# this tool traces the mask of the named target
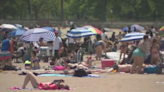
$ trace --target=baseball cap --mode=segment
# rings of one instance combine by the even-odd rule
[[[58,31],[55,31],[55,34],[58,34]]]

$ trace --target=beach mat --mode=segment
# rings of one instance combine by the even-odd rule
[[[58,74],[41,74],[37,76],[50,76],[63,77],[75,77],[77,76],[70,75]],[[89,76],[84,76],[82,77],[95,78],[105,78],[105,76],[93,75],[87,75]]]

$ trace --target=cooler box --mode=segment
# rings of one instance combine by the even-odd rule
[[[48,47],[40,47],[40,55],[47,56],[53,56],[53,53],[52,48]]]
[[[103,69],[106,67],[111,67],[115,64],[115,60],[109,59],[103,59],[101,60],[102,68]]]

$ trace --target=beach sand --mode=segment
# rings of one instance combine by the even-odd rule
[[[158,82],[164,82],[164,75],[160,75],[152,74],[149,75],[145,74],[141,75],[137,74],[133,74],[117,73],[112,73],[108,74],[100,74],[98,75],[106,76],[106,78],[85,78],[67,77],[38,77],[40,82],[51,82],[55,79],[64,79],[66,83],[66,84],[70,85],[71,88],[76,88],[73,90],[69,90],[72,92],[164,92],[164,83],[155,83]],[[20,72],[12,71],[4,71],[0,73],[0,92],[27,92],[31,90],[12,90],[11,90],[7,88],[14,87],[21,87],[23,83],[25,76],[19,76],[18,73]],[[95,61],[96,66],[101,66],[101,62],[99,61]],[[63,90],[55,90],[55,92],[67,92],[69,91]],[[24,64],[15,64],[13,65],[20,66],[23,68],[24,68]],[[42,67],[48,65],[48,63],[41,63],[41,65]],[[119,29],[114,29],[112,30],[118,33],[121,30]],[[63,34],[67,32],[65,31],[68,29],[64,29],[63,31],[62,29]],[[28,87],[32,87],[30,83],[26,86]],[[32,90],[34,92],[38,92],[41,90]],[[111,36],[111,33],[108,32],[108,35]],[[44,92],[52,92],[48,90]]]

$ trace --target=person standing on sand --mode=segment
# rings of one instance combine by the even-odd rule
[[[96,60],[100,60],[102,56],[102,53],[103,49],[106,56],[106,42],[107,44],[106,40],[102,40],[98,41],[94,46],[96,51]]]
[[[123,59],[124,59],[128,49],[128,43],[126,42],[121,42],[121,47],[120,45],[121,50],[120,53],[120,57],[119,59],[120,61],[123,53]]]
[[[54,52],[55,56],[54,54],[54,60],[59,59],[59,51],[62,45],[62,41],[60,37],[58,35],[58,31],[55,31],[55,36],[56,36],[53,42],[54,46],[53,44],[54,48],[55,52],[54,50],[55,54]]]
[[[4,68],[7,62],[7,65],[11,66],[12,65],[11,60],[11,58],[14,53],[12,42],[9,38],[5,37],[4,36],[4,40],[2,42],[1,50],[0,57],[1,61],[2,59],[2,68]]]
[[[160,34],[157,32],[156,32],[154,37],[152,38],[157,40],[157,44],[160,46],[161,45],[161,41],[162,37],[158,35]]]
[[[150,47],[151,59],[150,64],[153,64],[151,65],[155,64],[156,65],[159,58],[160,58],[159,54],[160,54],[159,50],[159,46],[156,39],[153,39],[151,49]]]
[[[102,32],[104,33],[101,33],[101,40],[108,40],[108,38],[107,34],[103,28]]]
[[[138,46],[137,49],[136,48],[133,52],[133,59],[134,61],[131,72],[132,74],[137,66],[139,67],[137,68],[138,70],[139,75],[141,72],[141,70],[143,66],[142,66],[145,60],[147,51],[146,46],[147,48],[146,44],[147,46],[147,42],[149,39],[147,35],[146,35],[142,38],[144,39],[140,41]]]
[[[120,31],[118,35],[117,34],[117,38],[119,41],[122,37],[122,35]]]

